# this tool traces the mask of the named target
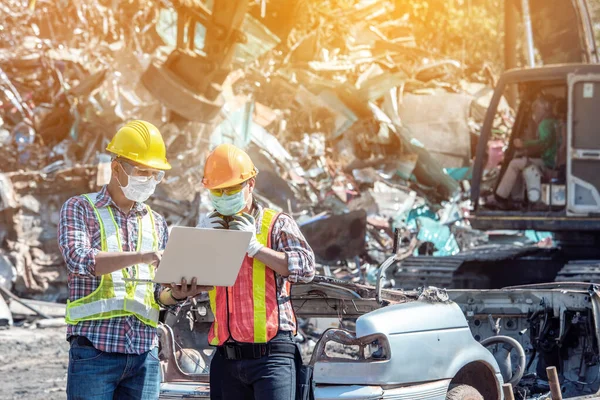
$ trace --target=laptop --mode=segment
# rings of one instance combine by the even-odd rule
[[[245,257],[252,233],[239,231],[196,228],[174,226],[171,231],[162,259],[155,275],[154,282],[163,284],[180,283],[182,278],[186,278],[188,285],[195,276],[198,285],[232,287],[235,282]]]

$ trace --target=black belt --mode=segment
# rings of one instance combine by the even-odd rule
[[[76,335],[75,336],[71,336],[67,339],[71,345],[74,341],[77,345],[87,347],[94,347],[94,346],[91,341],[84,336]]]
[[[290,358],[294,358],[296,351],[296,345],[292,342],[271,342],[263,344],[231,343],[226,343],[217,348],[217,352],[227,360],[259,359],[259,358],[273,354],[284,355],[289,355]]]

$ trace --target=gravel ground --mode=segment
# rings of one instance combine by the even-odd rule
[[[18,327],[11,327],[10,329],[0,330],[0,399],[55,400],[66,398],[66,384],[68,361],[68,344],[65,339],[65,328],[33,329]]]
[[[66,400],[66,385],[68,362],[68,344],[65,339],[65,327],[41,329],[18,327],[12,327],[8,329],[0,330],[0,400]],[[330,355],[334,354],[343,358],[352,358],[348,350],[331,342],[327,350]],[[310,358],[315,342],[311,341],[303,346],[303,357],[307,363]]]

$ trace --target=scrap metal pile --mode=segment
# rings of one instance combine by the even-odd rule
[[[165,118],[162,105],[150,96],[138,82],[150,57],[160,43],[155,32],[156,3],[140,2],[121,9],[112,8],[112,2],[94,1],[57,2],[51,1],[24,2],[9,1],[0,3],[0,126],[1,217],[0,284],[10,288],[20,295],[53,301],[66,299],[66,271],[57,244],[56,235],[59,210],[65,200],[71,196],[95,190],[111,176],[107,167],[110,159],[103,151],[112,135],[124,121],[134,118],[143,118],[159,124],[168,143],[174,172],[163,188],[170,193],[160,195],[154,207],[168,217],[171,223],[189,224],[195,222],[193,213],[188,213],[195,196],[193,185],[181,183],[195,173],[201,158],[200,145],[192,141],[202,137],[202,127],[176,117]]]
[[[230,142],[245,148],[258,166],[257,199],[296,218],[314,249],[323,274],[355,281],[374,283],[376,268],[391,252],[395,228],[402,230],[401,247],[418,237],[418,254],[451,255],[485,240],[485,235],[470,230],[464,219],[468,206],[464,196],[473,148],[492,90],[494,77],[486,67],[477,72],[458,62],[419,48],[412,34],[410,15],[398,14],[392,1],[348,1],[344,8],[331,2],[307,2],[285,30],[271,17],[261,18],[261,4],[250,4],[241,29],[245,41],[236,47],[228,75],[218,87],[220,109],[213,118],[191,116],[195,109],[173,109],[166,89],[156,96],[156,86],[170,85],[160,75],[169,54],[178,51],[178,20],[189,7],[208,7],[209,2],[119,0],[30,1],[10,0],[0,3],[0,201],[0,283],[22,295],[53,301],[66,299],[66,272],[55,241],[60,205],[71,195],[95,190],[110,178],[109,159],[103,149],[119,126],[131,118],[145,119],[157,125],[164,135],[173,167],[150,204],[173,224],[194,226],[200,213],[208,212],[209,202],[200,184],[205,156],[217,143]],[[186,51],[200,54],[207,29],[195,28],[195,47]],[[500,125],[511,122],[509,108],[498,119]],[[283,7],[285,2],[266,2],[267,7]]]

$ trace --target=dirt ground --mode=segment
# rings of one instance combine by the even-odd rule
[[[68,344],[65,339],[65,328],[33,329],[18,327],[11,327],[10,329],[0,330],[0,399],[38,400],[37,399],[51,400],[66,399],[66,384],[68,361]]]

